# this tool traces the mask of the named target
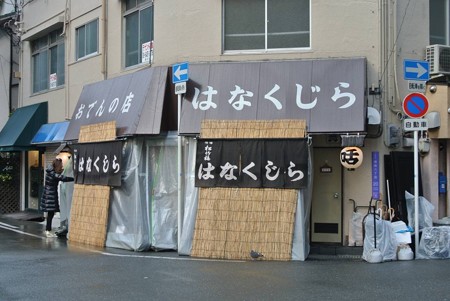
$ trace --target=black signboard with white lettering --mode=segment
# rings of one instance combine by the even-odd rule
[[[308,148],[306,139],[199,139],[197,147],[195,186],[202,187],[282,188],[298,189],[307,187],[308,163]]]
[[[202,120],[275,120],[286,119],[305,120],[309,133],[340,132],[358,132],[365,131],[367,110],[366,83],[366,58],[343,58],[337,59],[298,60],[250,62],[231,62],[193,63],[189,65],[189,79],[183,98],[180,126],[179,131],[182,135],[200,133],[201,124]]]
[[[116,121],[117,137],[136,135],[144,135],[159,134],[161,129],[167,74],[167,67],[157,67],[145,68],[135,72],[94,83],[88,84],[84,86],[77,104],[74,111],[64,138],[65,141],[77,140],[81,126],[112,121]]]
[[[74,145],[74,164],[73,169],[74,171],[75,183],[80,184],[86,184],[110,186],[121,186],[122,147],[122,141],[114,141],[112,142],[86,143]]]

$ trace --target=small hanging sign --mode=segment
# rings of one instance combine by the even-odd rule
[[[327,164],[327,162],[325,162],[325,164],[320,167],[320,172],[323,173],[332,173],[332,167]]]

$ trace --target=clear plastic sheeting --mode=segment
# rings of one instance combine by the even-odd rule
[[[363,220],[364,216],[362,212],[357,211],[352,213],[352,216],[349,223],[349,238],[348,245],[351,246],[362,246],[363,244],[363,233],[362,229],[363,225]]]
[[[397,259],[397,248],[398,244],[395,235],[394,231],[391,225],[390,221],[382,220],[375,217],[375,225],[374,222],[374,214],[370,214],[366,216],[364,223],[365,234],[362,258],[366,261],[371,262],[371,258],[373,250],[379,250],[381,254],[381,261],[391,261]]]
[[[177,157],[177,136],[173,134],[152,139],[136,138],[129,139],[124,142],[122,164],[122,186],[112,189],[110,201],[109,219],[107,233],[106,246],[137,251],[144,251],[150,249],[177,249],[177,193],[178,189],[177,178],[177,160],[173,159]]]
[[[185,166],[184,191],[184,212],[183,223],[178,252],[181,255],[191,255],[192,243],[194,234],[194,230],[197,213],[198,201],[198,189],[195,185],[195,165],[197,144],[197,140],[191,137],[185,139],[186,143],[185,148],[185,158],[184,162],[186,162]]]
[[[178,253],[181,255],[191,255],[192,243],[197,213],[198,201],[198,188],[195,187],[195,162],[197,141],[193,138],[186,138],[185,152],[184,163],[185,161],[184,196],[184,212],[183,225]],[[292,248],[292,259],[305,261],[310,252],[309,237],[309,222],[312,194],[312,164],[311,151],[309,148],[309,182],[308,189],[300,190],[298,195],[297,208],[295,219],[293,243]]]
[[[295,218],[294,231],[292,250],[292,260],[297,260],[304,261],[308,257],[310,250],[310,245],[309,243],[310,239],[309,234],[310,216],[312,197],[313,178],[312,157],[311,146],[308,146],[308,185],[306,189],[299,190],[298,194],[297,209]]]
[[[151,246],[156,249],[177,249],[177,243],[178,197],[177,159],[177,141],[178,137],[176,136],[163,140],[152,140],[146,141],[148,160],[147,164],[149,168],[148,174],[149,178],[147,182],[149,185],[147,194],[150,198]]]
[[[61,223],[67,223],[67,227],[70,220],[70,213],[72,200],[73,196],[74,186],[74,181],[70,182],[60,182],[59,190],[60,196],[59,201],[60,199],[60,219]],[[62,175],[69,177],[74,177],[73,170],[73,164],[71,156],[63,169]]]
[[[438,227],[428,227],[423,229],[417,254],[417,259],[446,259],[450,258],[450,226],[442,226]]]
[[[421,196],[418,197],[419,207],[419,230],[420,230],[426,227],[433,227],[433,222],[432,218],[434,210],[434,205],[425,198]],[[414,225],[415,221],[415,198],[412,194],[405,190],[405,196],[407,209],[408,225],[415,229]]]

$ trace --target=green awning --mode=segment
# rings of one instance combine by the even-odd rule
[[[0,132],[0,152],[13,151],[24,151],[32,149],[36,149],[36,147],[31,145],[31,141],[41,126],[47,122],[48,106],[47,102],[37,104],[23,107],[16,109]]]

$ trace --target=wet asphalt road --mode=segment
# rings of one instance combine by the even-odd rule
[[[42,234],[43,226],[39,223],[0,219],[0,301],[29,300],[197,300],[426,300],[450,300],[450,260],[421,260],[389,262],[373,264],[354,258],[327,257],[301,262],[224,261],[195,259],[187,256],[178,256],[176,252],[135,252],[110,248],[98,249],[86,246],[75,245],[62,239],[47,239]]]

